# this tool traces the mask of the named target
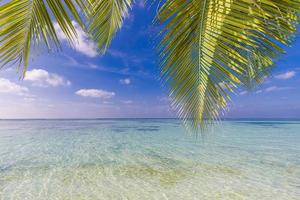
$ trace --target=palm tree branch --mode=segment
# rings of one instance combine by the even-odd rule
[[[157,21],[164,25],[161,42],[159,46],[161,61],[161,71],[163,79],[169,86],[173,104],[179,115],[187,124],[191,124],[193,129],[204,128],[208,123],[220,118],[220,114],[227,110],[228,103],[231,93],[235,93],[237,86],[241,84],[248,86],[253,83],[258,84],[262,82],[263,78],[269,74],[275,61],[283,52],[282,45],[289,45],[296,30],[296,26],[299,21],[300,0],[286,0],[282,1],[276,0],[187,0],[166,0],[159,11]]]
[[[126,16],[127,16],[133,0],[90,0],[93,9],[91,15],[89,19],[90,23],[89,28],[89,32],[92,36],[93,40],[97,42],[97,46],[101,53],[105,53],[108,47],[111,42],[114,35],[121,27]]]
[[[84,0],[69,1],[65,0],[12,0],[0,6],[0,63],[2,67],[10,63],[18,63],[18,67],[23,67],[23,71],[25,74],[32,49],[38,52],[45,46],[48,51],[55,49],[60,49],[60,43],[54,25],[54,19],[59,25],[59,26],[70,42],[74,42],[76,39],[76,31],[74,26],[72,23],[72,18],[84,29],[83,19],[79,13],[79,8],[83,8],[83,5],[88,5],[88,1]]]

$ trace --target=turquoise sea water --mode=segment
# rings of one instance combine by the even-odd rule
[[[142,119],[138,120],[0,120],[0,200],[47,199],[169,199],[277,199],[300,199],[300,122],[292,121],[227,121],[217,126],[203,138],[196,138],[185,133],[184,129],[177,120]]]

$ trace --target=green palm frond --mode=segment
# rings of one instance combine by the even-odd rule
[[[106,50],[111,42],[114,35],[121,27],[124,19],[128,14],[128,10],[131,8],[132,0],[90,0],[93,10],[90,19],[90,23],[89,32],[97,43],[97,46],[101,53],[105,53]]]
[[[2,67],[12,62],[19,64],[19,67],[23,67],[23,72],[25,73],[28,63],[30,53],[32,48],[38,52],[45,47],[49,50],[54,49],[58,49],[60,46],[59,40],[56,33],[53,20],[57,22],[63,32],[70,41],[74,41],[76,38],[76,31],[72,23],[73,18],[81,27],[84,27],[82,20],[82,18],[79,13],[79,9],[85,9],[87,4],[84,0],[69,1],[70,0],[12,0],[0,6],[0,64]]]
[[[209,123],[219,118],[221,113],[226,110],[230,95],[239,84],[249,85],[248,80],[259,84],[263,77],[267,75],[276,58],[283,53],[281,44],[288,45],[296,31],[296,26],[299,20],[300,0],[166,0],[159,11],[157,19],[164,27],[162,34],[163,38],[160,45],[161,68],[163,79],[170,86],[170,95],[173,100],[173,104],[179,115],[187,124],[192,124],[193,129],[204,128]]]
[[[239,77],[242,83],[242,85],[246,90],[251,91],[255,89],[257,85],[261,84],[265,81],[266,77],[270,76],[271,72],[274,67],[273,65],[264,64],[263,55],[262,55],[258,52],[255,53],[257,54],[253,54],[249,55],[248,60],[248,64],[246,65],[245,66],[243,74]]]

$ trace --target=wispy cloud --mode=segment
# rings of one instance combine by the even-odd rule
[[[140,64],[148,60],[145,58],[140,56],[134,55],[118,50],[114,49],[110,49],[109,51],[108,49],[108,54],[112,56],[113,57],[121,59],[125,64],[133,63],[134,64]]]
[[[63,55],[63,57],[68,61],[65,63],[67,66],[74,67],[82,69],[90,69],[102,71],[108,70],[106,71],[111,71],[111,69],[110,68],[104,69],[103,68],[105,67],[102,67],[98,64],[96,64],[88,62],[81,62],[74,58],[68,55]]]
[[[143,9],[144,7],[145,9],[146,4],[145,0],[138,0],[137,3],[137,5],[138,7]]]
[[[0,93],[4,93],[16,95],[22,96],[26,95],[29,90],[28,88],[15,83],[10,81],[10,80],[4,78],[0,78]]]
[[[98,54],[96,48],[96,44],[92,41],[90,40],[88,36],[81,28],[77,23],[73,21],[73,24],[77,33],[77,38],[76,36],[77,42],[76,40],[73,46],[73,47],[76,51],[85,55],[89,57],[96,57]],[[67,40],[67,38],[66,36],[60,28],[58,24],[59,23],[54,23],[54,26],[57,32],[59,39],[63,40]]]
[[[283,87],[275,86],[271,86],[269,87],[268,87],[264,89],[262,89],[255,91],[255,94],[269,93],[274,92],[288,90],[293,89],[290,87]],[[249,93],[248,91],[242,91],[238,94],[242,96],[243,96]]]
[[[115,92],[108,91],[100,89],[81,89],[75,92],[75,94],[79,96],[88,97],[98,98],[105,99],[109,99],[115,96],[116,95]]]
[[[128,85],[131,84],[131,79],[127,78],[123,79],[120,79],[120,83],[124,85]]]
[[[272,86],[267,88],[263,91],[267,93],[271,92],[280,91],[292,89],[289,87],[284,87]]]
[[[97,63],[98,64],[90,63],[82,63],[77,60],[76,59],[66,55],[63,56],[68,59],[68,63],[66,63],[68,66],[73,67],[84,69],[101,71],[102,72],[114,73],[114,74],[131,76],[147,78],[152,78],[150,79],[156,78],[146,71],[145,71],[142,69],[138,69],[127,67],[121,67],[109,66],[105,66],[101,64]]]
[[[63,56],[68,59],[68,61],[67,65],[71,67],[74,67],[84,69],[95,70],[105,72],[113,73],[121,75],[127,75],[129,70],[126,66],[125,68],[117,67],[110,66],[110,67],[103,66],[103,65],[98,63],[96,64],[88,62],[84,63],[81,62],[70,56],[66,55]]]
[[[108,49],[108,52],[111,56],[116,57],[123,59],[127,58],[128,56],[129,55],[124,52],[114,49],[110,49],[109,51]]]
[[[296,74],[296,72],[294,71],[287,71],[287,72],[280,74],[276,75],[275,78],[281,80],[287,80],[293,78]]]
[[[131,100],[125,100],[120,102],[123,102],[121,103],[128,104],[132,104],[134,102]]]
[[[132,25],[134,21],[135,17],[133,13],[127,13],[125,17],[125,21],[126,19],[125,23],[124,23],[122,28],[129,29],[133,28],[132,27]]]
[[[46,87],[51,86],[55,87],[60,86],[70,86],[71,84],[71,82],[67,80],[65,80],[65,78],[57,74],[53,73],[49,73],[48,71],[41,69],[34,69],[27,72],[25,77],[24,80],[32,83],[32,85],[40,87]]]
[[[169,104],[171,101],[171,97],[165,96],[163,97],[159,97],[157,98],[159,102],[165,103]]]
[[[247,91],[243,91],[239,93],[242,97],[243,96],[249,93]]]
[[[28,103],[30,103],[36,101],[36,98],[32,97],[24,97],[23,100]]]

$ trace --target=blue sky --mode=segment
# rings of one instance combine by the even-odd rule
[[[150,9],[145,7],[143,1],[137,1],[130,14],[127,18],[123,27],[116,35],[106,55],[102,56],[97,54],[93,42],[89,41],[85,34],[79,30],[79,42],[72,49],[64,40],[63,34],[59,34],[63,42],[63,51],[49,54],[45,53],[40,56],[32,56],[27,75],[24,80],[20,79],[15,67],[2,69],[0,73],[0,118],[62,118],[143,117],[175,117],[176,115],[171,111],[166,91],[160,83],[154,39],[158,29],[152,26],[155,8]],[[287,53],[278,61],[272,77],[267,79],[264,84],[251,93],[247,93],[241,90],[239,94],[232,96],[233,102],[230,106],[230,110],[224,117],[241,118],[300,118],[300,62],[300,39],[296,38],[295,42],[291,48],[287,48]]]

